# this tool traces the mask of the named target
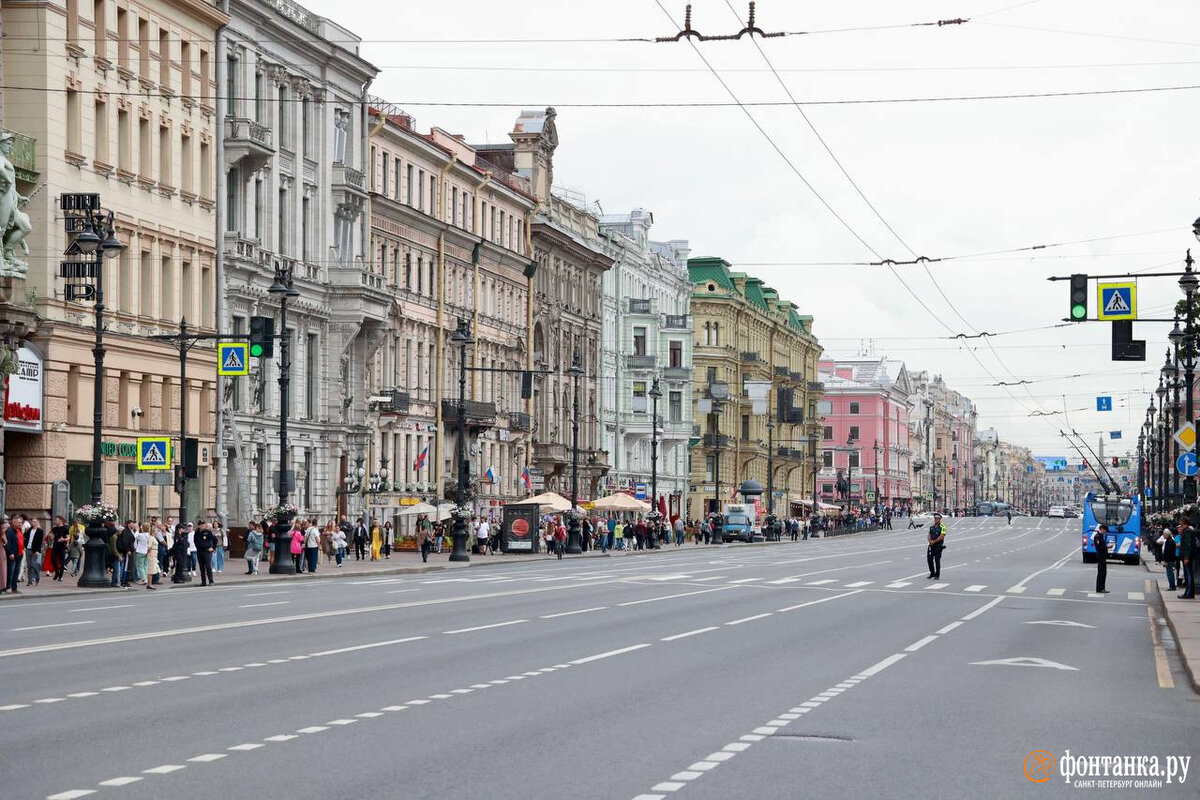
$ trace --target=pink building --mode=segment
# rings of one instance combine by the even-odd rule
[[[825,502],[847,501],[853,505],[868,505],[874,502],[898,506],[908,505],[913,497],[911,483],[911,435],[909,421],[909,399],[912,389],[904,363],[894,359],[876,358],[819,362],[820,378],[825,384],[822,466],[818,476],[818,487]]]

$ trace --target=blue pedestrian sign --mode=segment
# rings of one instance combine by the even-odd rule
[[[1112,396],[1098,396],[1096,401],[1097,411],[1112,411]]]
[[[142,470],[166,470],[171,468],[171,442],[169,437],[142,437],[137,439],[137,469]]]
[[[647,497],[647,487],[645,483],[640,482],[635,484],[635,499],[644,501]]]
[[[218,344],[218,374],[224,376],[244,376],[249,374],[249,342],[223,342]]]
[[[1187,452],[1181,454],[1176,461],[1176,468],[1179,473],[1186,477],[1195,476],[1198,471],[1197,458],[1195,452]]]
[[[1121,282],[1119,283],[1097,283],[1097,290],[1099,303],[1097,318],[1103,321],[1126,320],[1137,320],[1137,286],[1135,282]]]

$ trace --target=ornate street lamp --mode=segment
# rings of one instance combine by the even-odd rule
[[[267,291],[280,304],[280,356],[278,384],[280,388],[279,459],[279,507],[284,506],[293,485],[288,472],[288,435],[287,428],[290,404],[290,338],[287,327],[287,311],[288,301],[299,297],[300,293],[294,286],[293,266],[282,261],[276,268],[273,282]],[[292,514],[281,513],[276,518],[274,529],[274,557],[269,570],[270,574],[295,574],[295,567],[290,557],[290,541],[286,535],[291,528]]]
[[[566,554],[582,554],[582,540],[581,523],[578,510],[578,469],[579,447],[579,379],[584,373],[580,354],[577,349],[574,354],[573,362],[568,372],[573,382],[572,450],[571,495],[571,508],[568,514],[568,537],[565,549]]]
[[[467,443],[467,432],[465,399],[467,347],[475,343],[468,320],[460,318],[456,329],[450,338],[451,343],[460,348],[458,422],[458,480],[452,537],[452,551],[448,560],[458,562],[469,562],[467,521],[468,513],[466,506],[469,482],[469,451]]]
[[[1200,278],[1193,270],[1193,260],[1188,249],[1185,260],[1185,271],[1179,280],[1179,285],[1185,296],[1185,329],[1181,338],[1172,330],[1172,341],[1176,344],[1177,352],[1180,344],[1184,345],[1182,350],[1184,358],[1184,373],[1183,384],[1186,421],[1194,423],[1194,373],[1196,362],[1196,343],[1192,309],[1193,299],[1200,282]],[[1195,475],[1185,477],[1183,488],[1183,503],[1187,504],[1195,502],[1197,498],[1197,479]],[[1200,219],[1194,225],[1194,232],[1200,240]]]
[[[652,431],[651,472],[651,497],[652,509],[648,516],[654,528],[654,542],[659,541],[661,532],[660,527],[661,523],[660,514],[658,510],[657,473],[658,441],[659,428],[657,406],[662,394],[659,383],[659,379],[655,376],[649,394],[652,401]]]

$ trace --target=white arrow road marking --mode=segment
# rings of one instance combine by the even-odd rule
[[[1022,624],[1039,625],[1049,625],[1071,627],[1076,627],[1093,629],[1097,626],[1066,620],[1038,620],[1036,621],[1026,621]]]
[[[1003,659],[975,662],[971,662],[971,665],[991,665],[1037,667],[1050,668],[1067,671],[1078,671],[1077,668],[1059,663],[1036,657],[1017,657],[1015,658]]]

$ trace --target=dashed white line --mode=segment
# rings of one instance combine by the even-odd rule
[[[972,585],[965,588],[964,591],[969,592],[979,592],[986,588],[986,585]]]
[[[74,800],[96,793],[96,790],[71,790],[48,796],[46,800]]]
[[[601,610],[605,610],[609,607],[605,606],[606,607],[596,607],[545,615],[538,617],[541,619],[551,619],[587,613]]]
[[[1018,585],[1008,588],[1005,592],[1015,594],[1020,594],[1025,592],[1027,587]]]
[[[845,588],[857,588],[866,586],[870,585],[874,583],[874,581],[859,581],[851,583],[845,584]]]
[[[237,607],[240,609],[257,608],[287,604],[291,601],[275,601],[271,602],[243,605]]]
[[[485,625],[453,630],[444,631],[443,634],[448,635],[452,635],[472,632],[520,624],[530,621],[526,619],[519,619]]]
[[[1047,595],[1052,596],[1063,596],[1066,590],[1063,588],[1052,588],[1047,591]]]
[[[937,635],[928,635],[905,648],[905,652],[915,652],[931,642],[935,641],[938,637]]]
[[[381,647],[421,640],[428,638],[422,635],[393,640],[383,641],[319,652],[311,654],[312,657],[321,657],[356,651]]]
[[[927,590],[939,590],[947,587],[950,585],[947,583],[935,583],[926,587]]]
[[[95,624],[94,620],[81,621],[61,623],[15,628],[10,630],[14,632],[20,632],[38,630],[78,625]]]
[[[124,786],[143,780],[143,777],[126,776],[128,777],[120,777],[98,782],[98,785],[109,787],[117,787]]]
[[[639,644],[598,654],[571,661],[570,664],[575,665],[580,665],[638,650],[645,648],[650,647],[650,643]]]
[[[221,753],[209,753],[186,759],[191,762],[206,763],[216,761],[227,757],[227,754]]]
[[[906,653],[895,653],[872,666],[861,671],[858,675],[869,677],[879,673],[906,657]]]
[[[634,601],[624,602],[617,605],[621,607],[630,606],[663,600],[666,600],[703,594],[720,591],[725,591],[730,587],[724,586],[711,589],[707,589],[665,596],[655,597]]]
[[[717,630],[720,628],[716,626],[709,626],[707,627],[701,628],[678,634],[662,638],[660,641],[667,642],[673,641]]]
[[[148,769],[141,771],[145,774],[165,775],[185,768],[185,766],[183,765],[168,764]]]
[[[265,746],[260,743],[245,743],[229,747],[228,749],[234,751],[248,751],[258,749]]]
[[[999,596],[994,599],[980,608],[963,616],[960,620],[964,621],[969,621],[981,615],[1004,600],[1005,596]]]
[[[298,730],[297,732],[303,734],[313,734],[329,730],[328,726],[310,726]]]
[[[1127,594],[1127,600],[1144,600],[1145,596],[1143,592],[1137,591],[1129,591]]]
[[[833,583],[837,583],[837,579],[822,579],[820,580],[812,581],[807,583],[806,585],[813,586],[825,585]]]
[[[960,620],[952,622],[935,632],[940,635],[943,635],[949,632],[962,625],[964,623]]]
[[[911,585],[911,582],[903,581],[896,581],[887,585],[883,588],[894,589],[903,588]]]
[[[752,621],[765,618],[771,616],[774,612],[767,612],[724,623],[728,626],[733,626]]]

